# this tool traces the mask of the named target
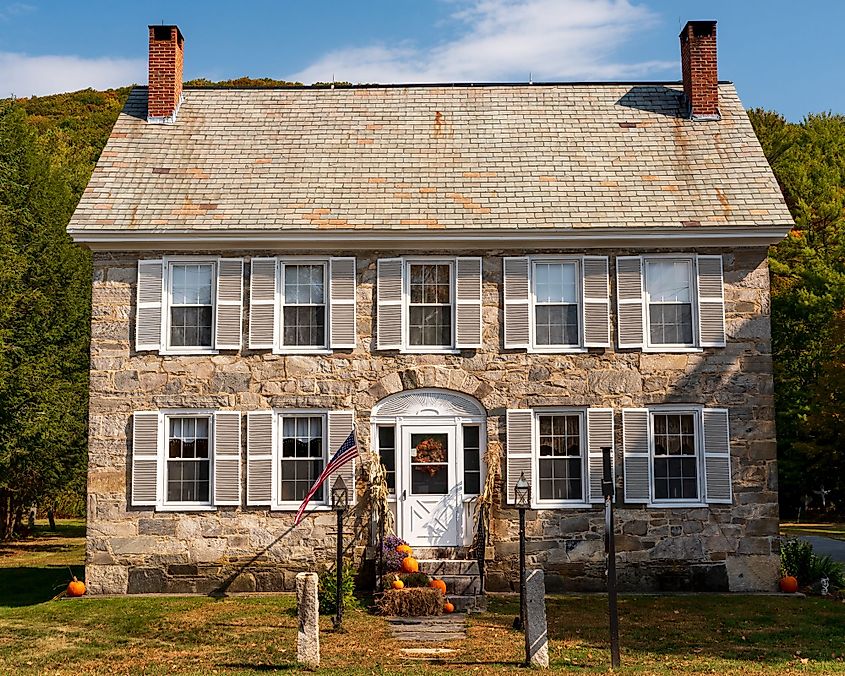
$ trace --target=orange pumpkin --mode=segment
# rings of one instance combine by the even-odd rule
[[[438,579],[434,579],[430,581],[429,586],[435,589],[439,589],[444,596],[446,595],[446,584],[444,580]]]
[[[797,592],[798,588],[798,581],[796,577],[792,576],[785,576],[781,578],[779,585],[782,592],[787,593],[793,593]]]
[[[450,601],[446,601],[443,606],[443,612],[447,614],[454,612],[454,606]]]
[[[80,597],[85,594],[86,589],[85,584],[77,579],[74,575],[72,581],[68,585],[66,594],[71,597]]]
[[[406,544],[402,544],[397,546],[396,550],[398,553],[405,554],[408,556],[412,556],[413,552],[412,548]]]
[[[415,573],[419,572],[419,567],[417,559],[416,559],[411,556],[406,556],[402,561],[402,568],[403,572],[408,573]]]
[[[395,579],[391,584],[392,588],[398,590],[403,589],[405,585],[404,586],[404,582],[400,579]]]

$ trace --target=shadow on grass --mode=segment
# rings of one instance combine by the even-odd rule
[[[46,566],[44,567],[10,567],[0,569],[3,579],[0,589],[0,607],[18,607],[39,604],[54,598],[57,594],[66,588],[71,576],[67,566]],[[73,572],[79,579],[84,579],[84,568],[80,566],[73,566]]]

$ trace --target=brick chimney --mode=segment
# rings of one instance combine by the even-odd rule
[[[689,117],[694,120],[720,120],[718,96],[717,58],[716,35],[716,21],[688,21],[680,34],[683,86]]]
[[[183,65],[184,51],[184,39],[178,27],[174,25],[149,25],[149,64],[148,109],[147,119],[148,123],[174,124],[182,99]]]

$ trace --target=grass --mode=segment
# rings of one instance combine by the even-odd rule
[[[51,601],[52,591],[33,588],[41,579],[49,586],[53,574],[25,574],[24,569],[52,570],[82,552],[77,523],[56,536],[4,548],[0,608],[0,673],[96,674],[223,674],[300,673],[295,661],[297,623],[292,595],[233,597],[220,600],[202,597],[89,598]],[[831,599],[763,596],[622,596],[620,601],[623,674],[845,674],[845,603]],[[515,597],[490,597],[488,613],[470,617],[467,639],[450,645],[458,652],[440,661],[416,661],[402,655],[384,620],[361,611],[347,611],[342,632],[334,632],[327,617],[321,621],[322,673],[347,674],[521,673],[522,635],[510,628],[518,607]],[[607,673],[608,663],[606,599],[600,596],[549,596],[547,606],[552,666],[555,671],[577,674]],[[29,580],[32,588],[26,593],[19,588]]]
[[[780,524],[780,531],[782,535],[796,536],[799,535],[813,535],[822,536],[845,541],[845,523],[841,522],[795,523],[788,522]]]

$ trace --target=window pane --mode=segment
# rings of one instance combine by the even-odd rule
[[[539,439],[540,445],[539,471],[541,500],[583,500],[582,478],[583,466],[581,452],[580,415],[549,415],[539,417],[540,431]]]
[[[325,306],[284,306],[283,311],[283,345],[290,346],[304,346],[319,347],[325,345]]]
[[[303,499],[323,468],[323,416],[282,416],[282,422],[280,492],[282,501],[299,501]],[[323,501],[323,486],[315,494],[313,500]]]
[[[410,344],[416,346],[448,346],[452,345],[451,306],[410,305],[409,310],[409,334]]]
[[[284,269],[284,301],[286,305],[299,304],[324,305],[324,265],[289,265],[285,264]]]
[[[447,494],[449,489],[448,482],[448,471],[449,457],[448,434],[411,434],[411,493],[416,494]]]
[[[695,419],[692,414],[678,413],[661,413],[652,415],[654,435],[654,487],[656,499],[690,500],[698,500],[698,465],[696,456],[695,433]]]
[[[650,260],[646,262],[647,284],[647,290],[651,302],[686,303],[691,303],[690,283],[691,277],[691,261]]]
[[[537,263],[535,267],[535,298],[538,303],[577,303],[577,269],[575,263]]]
[[[171,288],[172,304],[177,305],[212,305],[212,290],[213,264],[172,264],[171,269]]]
[[[212,319],[212,306],[193,306],[171,307],[171,346],[176,346],[211,347]]]
[[[535,307],[536,319],[536,344],[541,345],[575,345],[579,344],[578,331],[578,310],[577,305],[539,305]]]
[[[395,428],[392,426],[379,426],[378,431],[379,457],[386,470],[386,479],[388,488],[391,492],[395,492],[395,470],[396,460],[395,437]]]
[[[692,308],[690,304],[649,304],[649,319],[651,343],[655,345],[666,344],[693,344]]]
[[[166,465],[166,493],[168,502],[191,502],[208,503],[210,498],[209,418],[183,417],[181,418],[169,418],[168,435],[168,457]]]
[[[463,450],[464,470],[464,492],[467,494],[480,494],[481,467],[480,456],[480,427],[477,425],[463,425],[463,442],[464,446]]]

